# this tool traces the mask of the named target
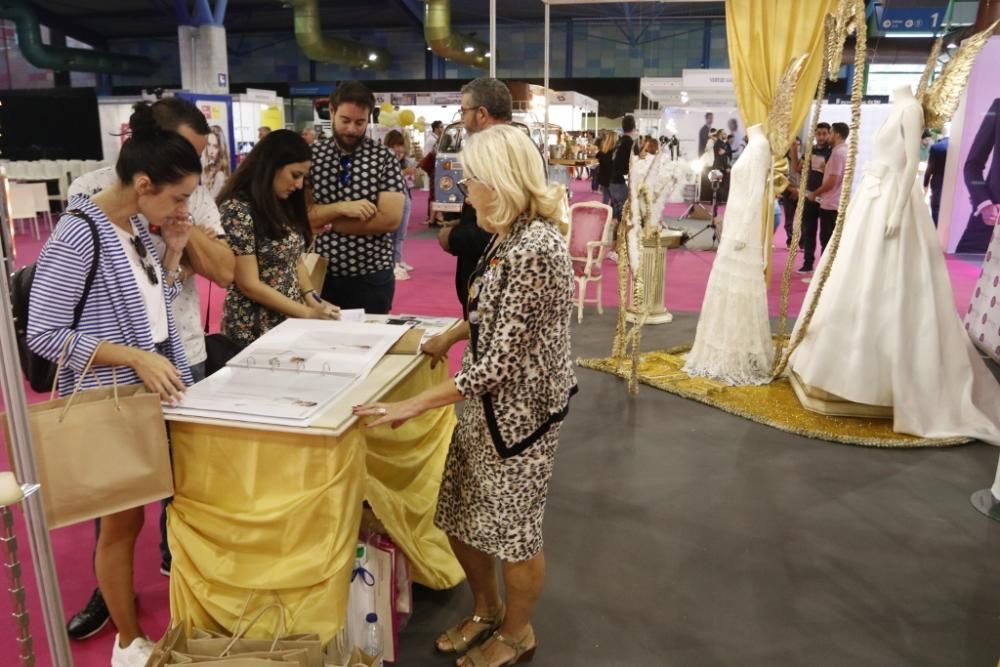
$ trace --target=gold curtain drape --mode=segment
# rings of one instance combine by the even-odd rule
[[[823,71],[824,39],[824,17],[836,9],[837,0],[726,0],[727,46],[737,102],[741,116],[746,125],[763,124],[766,131],[768,119],[779,82],[793,59],[803,54],[808,54],[798,85],[794,91],[790,127],[796,132],[805,121]],[[773,201],[769,192],[762,203],[762,233],[767,256],[767,275],[769,280],[773,227],[771,223]],[[775,166],[780,173],[788,169],[783,158],[790,144],[783,146],[771,146],[772,154],[781,156]]]
[[[824,17],[836,9],[836,0],[726,0],[727,41],[729,58],[739,110],[746,125],[766,124],[778,83],[793,59],[805,52],[808,56],[794,96],[791,121],[791,128],[799,128],[806,119],[823,67],[823,42]],[[784,154],[789,146],[772,147],[772,152]]]

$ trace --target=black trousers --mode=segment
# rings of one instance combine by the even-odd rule
[[[395,280],[393,269],[389,268],[374,273],[356,276],[335,276],[327,274],[322,291],[322,299],[343,309],[363,308],[367,314],[388,314],[391,309],[394,296]]]
[[[793,226],[795,211],[798,204],[798,198],[794,199],[783,194],[782,199],[782,204],[784,215],[783,225],[786,232],[786,247],[790,247],[791,240],[793,235]]]
[[[836,226],[838,210],[830,210],[820,209],[819,214],[819,235],[821,247],[824,252],[832,236]]]
[[[817,239],[817,234],[819,227],[819,222],[820,208],[818,203],[807,199],[804,203],[804,207],[801,226],[801,234],[800,245],[803,250],[803,267],[809,269],[813,267],[816,253]]]

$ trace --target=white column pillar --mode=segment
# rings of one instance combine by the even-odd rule
[[[178,29],[178,41],[180,57],[182,88],[189,91],[210,94],[229,94],[228,58],[225,27],[212,25],[194,26],[181,25]]]

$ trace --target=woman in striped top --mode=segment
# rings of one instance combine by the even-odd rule
[[[119,182],[91,198],[75,197],[38,259],[30,300],[27,342],[33,351],[51,360],[66,356],[58,381],[60,394],[69,394],[79,381],[84,388],[98,384],[93,375],[80,375],[90,359],[101,383],[110,383],[114,367],[119,384],[143,384],[167,402],[176,402],[191,379],[182,343],[175,326],[170,303],[181,289],[179,261],[192,231],[186,202],[198,184],[201,167],[199,157],[189,142],[178,134],[159,129],[147,104],[137,104],[130,120],[131,138],[123,145],[116,167]],[[95,558],[95,574],[118,632],[111,660],[112,667],[144,666],[153,646],[142,632],[136,617],[132,577],[135,542],[144,521],[142,506],[103,517]],[[159,229],[166,246],[161,263],[144,228],[133,221],[140,213]],[[90,292],[82,293],[96,251],[99,256]],[[81,299],[84,304],[78,325],[73,328],[74,310]],[[97,234],[97,244],[86,219],[93,221]]]

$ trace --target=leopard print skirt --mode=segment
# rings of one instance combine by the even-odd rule
[[[502,460],[493,446],[484,415],[481,401],[475,400],[466,404],[453,435],[442,480],[435,519],[436,525],[448,535],[483,552],[506,561],[525,561],[538,554],[543,548],[542,528],[544,509],[561,423],[553,425],[547,433],[522,454]]]

